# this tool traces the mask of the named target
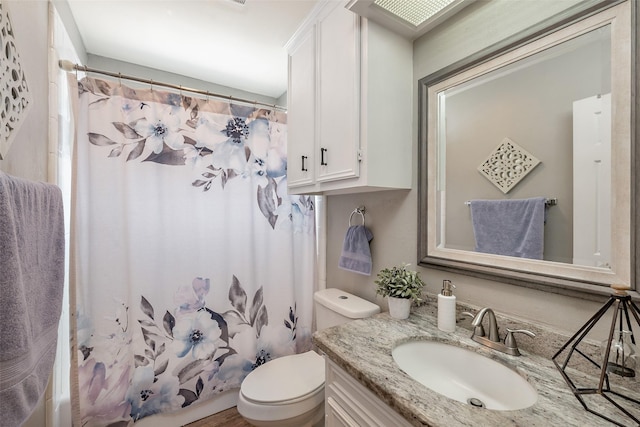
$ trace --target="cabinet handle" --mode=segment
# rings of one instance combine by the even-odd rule
[[[325,157],[324,157],[326,152],[328,152],[328,149],[324,148],[321,148],[321,166],[325,166],[329,164],[325,162]]]
[[[309,170],[305,167],[305,159],[309,158],[308,157],[303,155],[301,157],[302,168],[301,170],[306,172],[307,171]]]

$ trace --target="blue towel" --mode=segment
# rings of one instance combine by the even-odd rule
[[[471,214],[476,244],[475,251],[486,253],[533,259],[543,259],[544,245],[545,198],[539,197],[527,199],[497,200],[471,200]]]
[[[355,225],[348,228],[343,245],[343,250],[339,262],[339,268],[365,275],[371,275],[372,261],[369,243],[373,237],[371,231],[363,225]]]
[[[20,426],[30,415],[45,392],[53,365],[56,351],[58,322],[61,314],[64,277],[64,256],[65,248],[62,194],[59,188],[49,184],[32,182],[9,176],[0,171],[0,395],[0,426]]]

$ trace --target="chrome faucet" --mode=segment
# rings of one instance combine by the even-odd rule
[[[481,325],[485,315],[489,315],[489,335],[488,339],[492,342],[500,342],[500,341],[497,323],[495,315],[491,308],[486,307],[479,311],[473,319],[471,324],[476,328]],[[475,332],[476,330],[474,328],[474,336],[476,335]],[[484,337],[484,333],[480,336]]]
[[[471,339],[481,344],[498,351],[514,356],[521,356],[514,335],[516,333],[523,333],[535,338],[535,334],[527,330],[513,330],[506,327],[507,333],[504,338],[504,342],[502,342],[499,335],[499,331],[495,314],[491,308],[486,307],[482,309],[474,316],[470,313],[465,312],[464,314],[473,317],[471,324],[474,328]],[[482,323],[486,314],[488,317],[489,336],[487,337]]]

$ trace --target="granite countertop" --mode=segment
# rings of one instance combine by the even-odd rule
[[[432,307],[414,308],[409,318],[404,320],[393,319],[385,312],[370,318],[362,319],[314,333],[313,341],[324,354],[390,406],[413,425],[420,426],[490,425],[495,426],[612,426],[609,422],[585,410],[564,381],[550,358],[523,350],[520,357],[510,356],[490,349],[471,340],[469,330],[458,326],[454,333],[446,333],[437,329]],[[453,344],[470,349],[513,368],[530,382],[539,394],[537,403],[526,409],[511,411],[498,411],[479,408],[453,400],[433,391],[412,379],[398,368],[391,355],[392,349],[398,344],[415,339],[427,339]],[[588,404],[591,409],[611,413],[610,406],[601,396],[592,396]],[[504,327],[499,318],[499,327]]]

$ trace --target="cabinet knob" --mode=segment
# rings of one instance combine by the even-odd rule
[[[309,170],[305,167],[305,160],[309,157],[302,155],[301,158],[301,163],[302,167],[301,170],[305,172]]]
[[[325,160],[325,153],[328,152],[328,149],[324,148],[321,148],[321,166],[327,166],[328,164]]]

